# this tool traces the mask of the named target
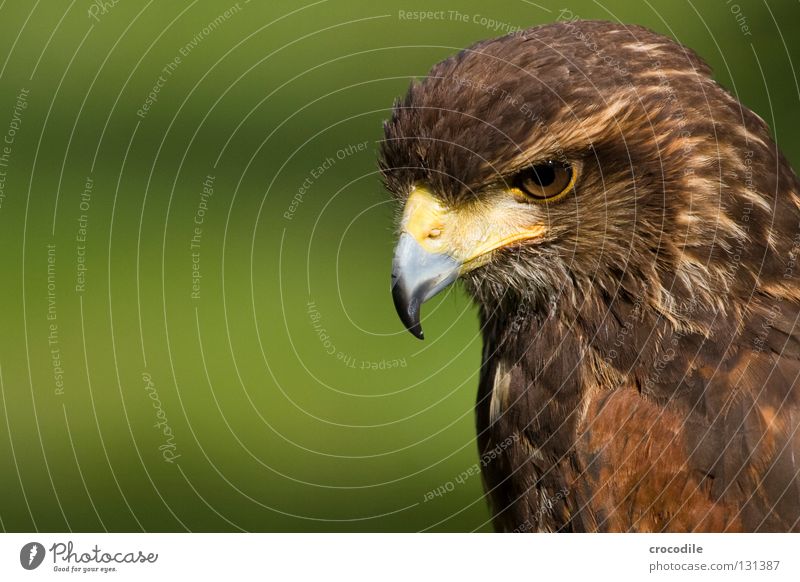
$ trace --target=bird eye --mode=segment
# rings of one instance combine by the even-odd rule
[[[574,184],[575,173],[571,165],[552,161],[531,166],[517,173],[512,179],[511,183],[513,187],[521,191],[528,199],[536,201],[551,201],[568,192]]]

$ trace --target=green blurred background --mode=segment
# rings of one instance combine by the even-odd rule
[[[307,4],[284,2],[28,2],[0,2],[0,133],[11,139],[0,173],[0,246],[3,266],[0,350],[0,525],[4,530],[217,531],[469,531],[490,529],[479,477],[458,477],[476,463],[473,411],[481,346],[475,312],[458,288],[427,305],[424,344],[402,330],[388,294],[394,211],[376,173],[376,143],[392,100],[434,63],[474,41],[558,18],[562,6],[576,15],[647,25],[694,48],[711,63],[720,82],[768,121],[794,166],[800,165],[800,134],[796,123],[800,94],[794,66],[800,64],[800,5],[796,2],[567,2],[399,2],[325,0]],[[420,22],[400,16],[414,10],[456,10],[464,17]]]

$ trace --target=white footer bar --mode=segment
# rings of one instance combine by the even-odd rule
[[[538,534],[516,535],[480,534],[40,534],[0,534],[0,580],[184,580],[191,575],[203,580],[221,576],[228,580],[252,579],[348,581],[423,580],[474,580],[498,582],[506,580],[545,580],[552,576],[570,580],[591,579],[640,580],[800,580],[800,536],[789,534]]]

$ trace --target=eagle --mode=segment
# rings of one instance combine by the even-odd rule
[[[391,266],[393,303],[406,329],[422,340],[421,305],[458,279],[477,306],[483,345],[476,409],[477,438],[484,485],[496,530],[507,532],[798,532],[800,523],[800,181],[770,135],[767,124],[714,80],[710,68],[693,50],[646,28],[602,21],[564,20],[477,43],[437,64],[395,102],[380,145],[379,165],[384,185],[398,204],[398,237]]]

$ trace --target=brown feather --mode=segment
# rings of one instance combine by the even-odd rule
[[[478,441],[481,454],[512,441],[484,471],[484,481],[499,531],[800,531],[800,328],[800,283],[796,261],[800,242],[800,181],[771,138],[765,123],[717,84],[703,61],[687,48],[643,28],[610,23],[578,21],[544,26],[480,43],[439,64],[398,103],[387,126],[381,164],[387,186],[402,203],[413,184],[421,182],[454,207],[531,162],[561,156],[584,164],[575,194],[547,206],[548,236],[538,244],[521,244],[495,252],[490,263],[466,275],[465,285],[480,307],[484,352],[477,406]]]

